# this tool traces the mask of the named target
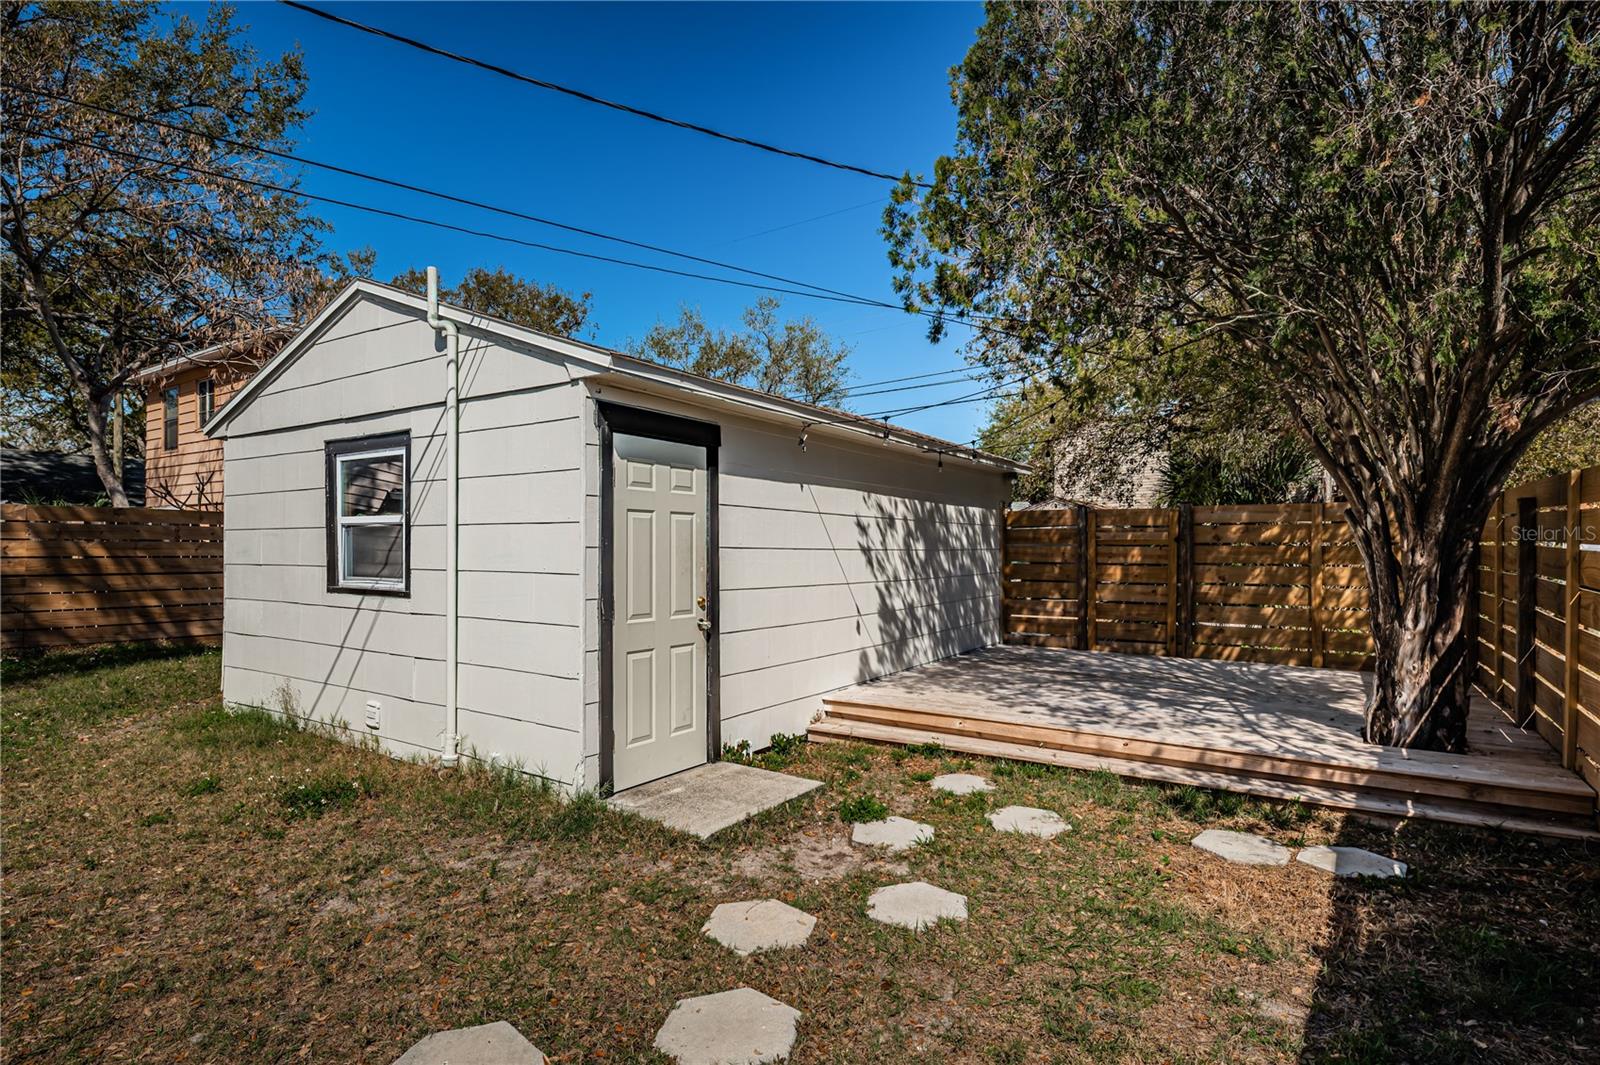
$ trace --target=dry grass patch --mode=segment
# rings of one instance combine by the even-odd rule
[[[6,666],[4,724],[4,1017],[6,1060],[323,1061],[386,1063],[428,1031],[508,1019],[559,1062],[658,1061],[649,1044],[675,999],[750,985],[804,1011],[794,1062],[1566,1061],[1594,1052],[1600,1004],[1600,860],[1594,848],[1436,828],[1388,829],[1283,806],[1126,784],[1110,777],[952,757],[941,750],[792,745],[780,753],[784,766],[828,786],[705,844],[499,774],[439,772],[291,728],[264,714],[225,714],[216,700],[216,654],[118,654]],[[1334,883],[1302,865],[1266,870],[1228,866],[1186,845],[1203,825],[1258,831],[1286,843],[1352,842],[1397,854],[1417,872],[1404,884]],[[819,918],[807,949],[741,959],[698,933],[716,903],[770,895]],[[914,935],[868,921],[864,899],[875,887],[915,877],[969,896],[971,920]],[[840,805],[863,796],[936,827],[936,840],[892,859],[850,847]],[[1010,803],[1058,809],[1074,828],[1051,841],[994,833],[983,814]],[[964,798],[932,792],[928,778],[960,768],[990,775],[997,790]]]

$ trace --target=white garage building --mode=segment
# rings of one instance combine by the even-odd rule
[[[428,300],[365,280],[350,285],[213,419],[206,432],[225,439],[226,598],[223,685],[227,702],[293,712],[378,740],[397,755],[494,757],[573,787],[622,789],[716,759],[725,742],[764,747],[774,733],[804,731],[825,692],[999,640],[1000,519],[1016,464],[915,433],[693,375],[443,305],[430,326]],[[456,567],[450,566],[450,411],[458,412]],[[459,332],[459,368],[448,374],[449,331]],[[450,380],[459,380],[458,406],[447,402]]]

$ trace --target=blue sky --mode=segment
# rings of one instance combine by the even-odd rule
[[[339,26],[278,4],[250,3],[238,15],[263,57],[300,47],[309,77],[308,106],[316,112],[301,132],[299,153],[552,218],[877,298],[894,299],[879,222],[889,183],[714,140],[524,85]],[[529,74],[713,127],[887,172],[931,172],[933,160],[954,142],[948,71],[964,55],[983,16],[980,6],[964,4],[324,4],[329,10]],[[699,306],[712,324],[730,326],[760,293],[565,257],[318,204],[316,208],[336,228],[326,242],[331,251],[370,246],[379,253],[378,277],[433,262],[448,281],[474,265],[497,266],[592,295],[592,341],[619,347],[686,303]],[[809,315],[855,349],[848,363],[857,382],[962,366],[962,328],[937,346],[926,341],[925,321],[902,313],[787,296],[782,313]],[[655,256],[311,169],[304,176],[304,189],[495,231],[630,258]],[[984,420],[987,404],[968,404],[908,415],[899,423],[959,441],[971,439]],[[941,388],[856,400],[861,412],[961,396],[982,386],[964,380]]]

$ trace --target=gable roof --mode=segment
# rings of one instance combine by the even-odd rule
[[[736,407],[742,414],[762,420],[777,421],[802,431],[830,431],[879,439],[883,442],[1013,473],[1029,472],[1030,466],[973,448],[838,409],[798,401],[667,366],[574,339],[546,333],[441,302],[439,315],[477,333],[490,335],[521,346],[534,347],[603,376],[655,386]],[[203,428],[207,436],[226,435],[220,431],[265,388],[318,340],[324,329],[357,300],[372,298],[426,315],[428,302],[422,296],[388,285],[363,279],[351,282],[288,342]]]

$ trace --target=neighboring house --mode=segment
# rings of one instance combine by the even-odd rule
[[[462,752],[535,771],[572,788],[624,788],[718,758],[724,743],[766,747],[774,734],[803,732],[825,692],[999,640],[1000,514],[1020,465],[876,422],[742,388],[445,306],[462,335],[459,465],[459,728]],[[440,755],[448,741],[444,361],[422,297],[362,280],[343,290],[207,427],[225,450],[226,594],[223,693],[227,702],[290,712],[373,737],[396,755]]]
[[[107,494],[90,454],[23,450],[5,447],[0,454],[0,496],[5,502],[80,505],[97,505],[105,501]],[[144,505],[144,472],[142,460],[129,456],[124,459],[123,483],[131,506]]]
[[[1148,445],[1131,445],[1125,440],[1089,426],[1054,443],[1054,473],[1051,500],[1043,501],[1042,506],[1077,504],[1107,508],[1146,508],[1160,505],[1167,454],[1164,448]]]
[[[271,331],[244,344],[225,342],[173,359],[135,374],[134,383],[144,391],[146,495],[152,507],[212,509],[222,506],[223,456],[221,442],[205,436],[204,425],[294,333],[288,328]]]

